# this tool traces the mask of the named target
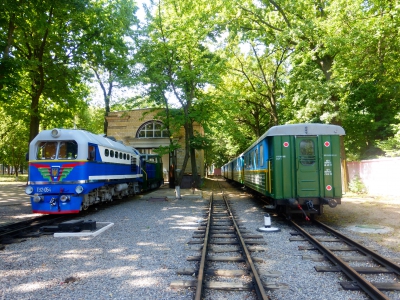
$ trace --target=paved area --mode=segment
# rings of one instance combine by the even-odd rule
[[[0,206],[18,205],[22,205],[26,203],[30,203],[29,197],[25,194],[25,192],[26,184],[21,182],[0,182]]]

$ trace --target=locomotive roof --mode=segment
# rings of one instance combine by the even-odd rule
[[[132,151],[132,150],[136,152],[134,148],[125,145],[120,142],[114,141],[111,139],[99,134],[94,134],[85,130],[71,129],[57,129],[59,133],[60,133],[58,137],[53,137],[52,134],[53,129],[51,130],[46,130],[42,131],[36,136],[32,142],[43,141],[71,140],[74,140],[79,143],[91,143],[120,150],[121,151]]]
[[[262,140],[269,136],[284,136],[288,135],[293,136],[304,136],[327,135],[345,135],[345,131],[341,126],[328,124],[310,123],[300,123],[298,124],[290,124],[274,126],[272,127],[266,132],[254,143],[244,152],[246,152],[257,144]]]

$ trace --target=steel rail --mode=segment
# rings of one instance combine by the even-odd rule
[[[291,224],[293,226],[307,238],[313,245],[317,247],[319,251],[323,254],[333,263],[340,267],[342,272],[346,274],[351,280],[355,281],[364,292],[373,299],[379,300],[384,299],[390,299],[372,284],[366,280],[358,273],[348,264],[344,261],[338,257],[331,251],[325,247],[307,232],[294,222],[292,220],[288,220]]]
[[[47,215],[19,222],[8,224],[0,227],[0,238],[8,236],[13,236],[17,235],[22,232],[27,231],[25,230],[33,231],[37,229],[41,226],[42,226],[56,222],[58,220],[62,220],[66,218],[64,217],[59,217],[61,216],[54,217],[50,217]],[[10,227],[9,231],[6,227]]]
[[[399,276],[400,276],[400,266],[389,260],[375,252],[369,249],[349,238],[343,235],[332,228],[316,220],[312,221],[317,224],[327,231],[338,237],[346,243],[352,246],[357,248],[357,250],[361,252],[365,255],[369,257]]]
[[[211,217],[213,208],[213,191],[210,196],[209,213],[208,219],[207,222],[205,234],[203,247],[201,257],[198,274],[196,291],[194,299],[197,300],[201,300],[203,289],[204,273],[206,260],[207,256],[207,252],[209,239],[209,234],[211,221]]]
[[[256,293],[260,299],[266,300],[270,299],[267,295],[257,270],[256,269],[250,254],[248,250],[244,240],[240,232],[239,227],[236,222],[229,205],[225,195],[223,191],[223,199],[226,204],[228,212],[232,220],[235,230],[235,231],[240,242],[241,247],[245,254],[246,263],[249,268],[250,268],[251,272],[251,277],[252,277]]]

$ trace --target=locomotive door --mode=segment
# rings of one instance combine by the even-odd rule
[[[317,144],[317,137],[313,136],[296,136],[296,161],[297,169],[296,173],[297,183],[297,193],[298,197],[319,197],[319,164]]]

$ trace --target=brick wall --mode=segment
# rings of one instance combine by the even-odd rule
[[[149,109],[138,109],[128,111],[110,112],[107,118],[108,124],[107,131],[107,135],[115,137],[118,140],[123,141],[125,145],[129,145],[139,150],[142,148],[156,148],[161,145],[165,146],[169,145],[169,138],[136,138],[137,132],[141,125],[147,122],[155,119],[156,112],[153,112]],[[181,169],[184,158],[185,151],[184,128],[182,127],[178,135],[173,137],[181,146],[182,148],[177,150],[177,168]],[[204,175],[204,151],[200,150],[196,150],[196,160],[198,172],[203,178]],[[163,155],[163,166],[168,175],[169,169],[169,160],[168,155]],[[202,127],[195,124],[194,129],[201,134],[204,134]],[[189,159],[185,172],[187,173],[191,173],[191,164]]]

